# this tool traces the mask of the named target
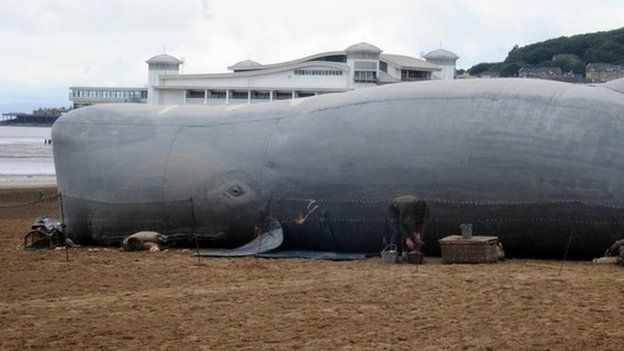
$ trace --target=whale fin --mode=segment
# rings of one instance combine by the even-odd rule
[[[237,257],[250,256],[263,253],[267,253],[280,247],[283,242],[283,231],[281,226],[275,225],[270,231],[262,233],[252,241],[240,247],[232,249],[205,249],[199,251],[199,256],[206,257]]]

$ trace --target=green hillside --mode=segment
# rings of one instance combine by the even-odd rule
[[[516,76],[520,67],[561,67],[564,72],[572,71],[576,73],[585,73],[586,64],[598,62],[616,64],[624,64],[624,27],[616,30],[562,37],[520,47],[514,47],[503,62],[491,63],[481,63],[472,67],[467,71],[471,74],[476,75],[486,71],[494,71],[505,77]],[[558,54],[572,54],[580,57],[580,62],[564,58],[552,61],[553,56]]]

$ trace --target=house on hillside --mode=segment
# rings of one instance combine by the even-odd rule
[[[620,65],[615,65],[607,63],[589,63],[586,68],[586,79],[588,83],[601,83],[621,78],[624,78],[624,66]]]
[[[544,79],[557,80],[563,76],[563,73],[560,67],[521,67],[518,73],[518,78],[533,78]]]
[[[541,79],[561,81],[565,82],[574,83],[584,83],[584,78],[582,74],[576,74],[572,72],[566,72],[564,73],[560,67],[522,67],[518,73],[518,78],[526,78]]]

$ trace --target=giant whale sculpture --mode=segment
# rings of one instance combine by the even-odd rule
[[[196,232],[203,242],[216,246],[232,246],[253,240],[257,225],[268,216],[282,222],[286,247],[314,250],[361,252],[380,251],[387,223],[386,212],[391,198],[409,193],[427,200],[432,214],[425,231],[426,251],[435,255],[439,238],[456,232],[459,223],[472,222],[477,233],[499,236],[511,256],[561,257],[571,237],[570,256],[579,258],[600,255],[612,242],[624,236],[624,85],[621,80],[598,87],[539,80],[495,79],[489,80],[437,81],[399,84],[288,101],[236,106],[156,106],[129,104],[92,106],[67,113],[54,124],[52,133],[58,188],[61,193],[67,234],[75,240],[111,244],[138,230],[155,230],[171,235]]]

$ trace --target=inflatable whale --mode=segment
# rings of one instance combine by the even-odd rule
[[[624,236],[624,92],[622,80],[598,87],[532,79],[484,79],[403,83],[287,101],[232,106],[108,104],[77,109],[61,117],[53,126],[52,135],[58,188],[61,195],[67,235],[75,240],[117,245],[126,235],[143,230],[157,231],[173,238],[196,232],[204,244],[226,248],[254,240],[259,223],[269,217],[282,223],[285,247],[324,251],[379,252],[386,232],[388,205],[393,198],[410,193],[428,201],[431,215],[424,233],[427,254],[438,253],[438,239],[457,232],[460,223],[472,223],[475,234],[499,236],[509,256],[561,258],[571,237],[570,257],[583,258],[601,255],[612,242]]]

